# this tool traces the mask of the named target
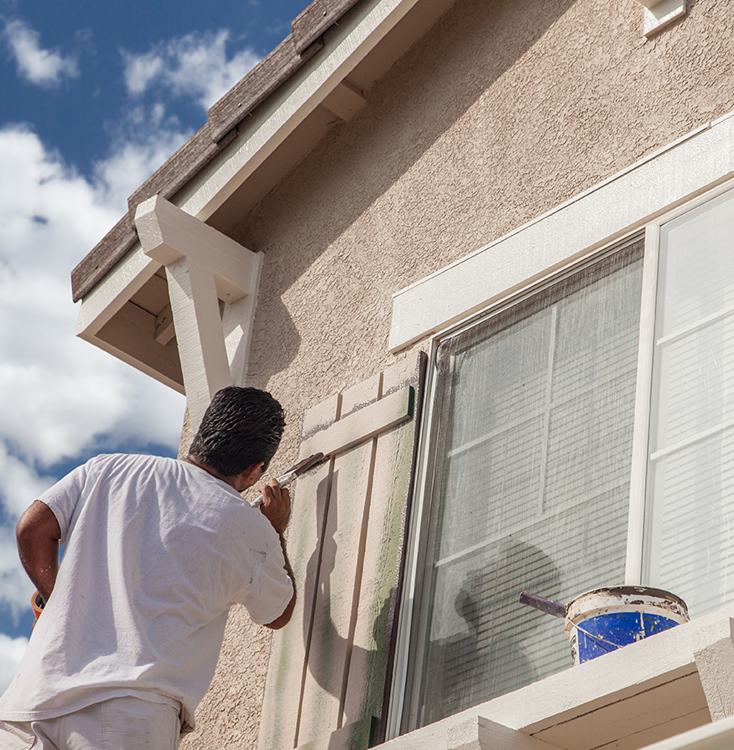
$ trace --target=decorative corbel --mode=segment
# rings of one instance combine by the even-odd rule
[[[223,386],[244,384],[250,339],[264,254],[253,252],[159,196],[154,196],[138,206],[134,219],[144,253],[165,267],[171,308],[192,429],[196,430],[213,394]],[[220,312],[220,299],[225,305]]]

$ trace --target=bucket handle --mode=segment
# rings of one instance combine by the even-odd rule
[[[572,621],[568,616],[565,619],[567,623],[568,623],[579,631],[583,633],[588,637],[601,642],[608,645],[612,647],[616,650],[622,648],[622,645],[611,642],[600,636],[591,633]]]

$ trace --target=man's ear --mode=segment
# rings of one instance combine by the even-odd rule
[[[249,487],[259,480],[263,473],[264,467],[264,462],[258,462],[250,466],[238,475],[238,483],[241,488],[240,491]]]

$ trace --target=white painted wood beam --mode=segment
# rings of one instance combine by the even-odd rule
[[[135,222],[144,253],[166,268],[171,309],[192,427],[196,429],[211,398],[217,390],[232,384],[243,385],[246,374],[247,358],[263,258],[262,253],[254,253],[159,196],[155,196],[138,206]],[[219,299],[225,303],[224,314],[220,314]]]
[[[367,103],[361,91],[345,80],[338,84],[336,88],[323,100],[322,106],[344,121],[350,121],[354,115],[358,111]]]
[[[686,15],[686,0],[638,0],[644,7],[644,23],[643,32],[645,36],[650,37],[670,24],[682,17]]]
[[[226,304],[222,318],[222,325],[227,356],[233,384],[245,384],[247,377],[247,370],[254,320],[255,310],[257,302],[263,257],[262,253],[258,253],[258,262],[256,272],[252,274],[250,289],[245,297],[230,304]]]
[[[225,235],[192,216],[160,196],[154,196],[138,206],[135,222],[145,254],[166,266],[181,257],[195,258],[214,274],[218,294],[223,301],[231,303],[245,296],[250,288],[252,274],[256,273],[257,255]]]
[[[193,426],[196,430],[212,397],[219,389],[233,384],[227,358],[213,275],[193,261],[183,257],[166,266],[171,304],[190,418]]]
[[[342,453],[361,443],[366,441],[406,420],[411,417],[414,401],[414,391],[411,386],[407,386],[378,401],[355,412],[336,422],[324,430],[313,435],[302,442],[299,451],[299,460],[318,452],[333,456],[338,453]]]

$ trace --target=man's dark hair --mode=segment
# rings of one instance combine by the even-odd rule
[[[189,451],[192,457],[214,468],[224,476],[235,476],[256,463],[264,462],[266,469],[279,444],[285,427],[285,414],[279,402],[268,392],[256,389],[231,386],[218,390],[206,411]]]

